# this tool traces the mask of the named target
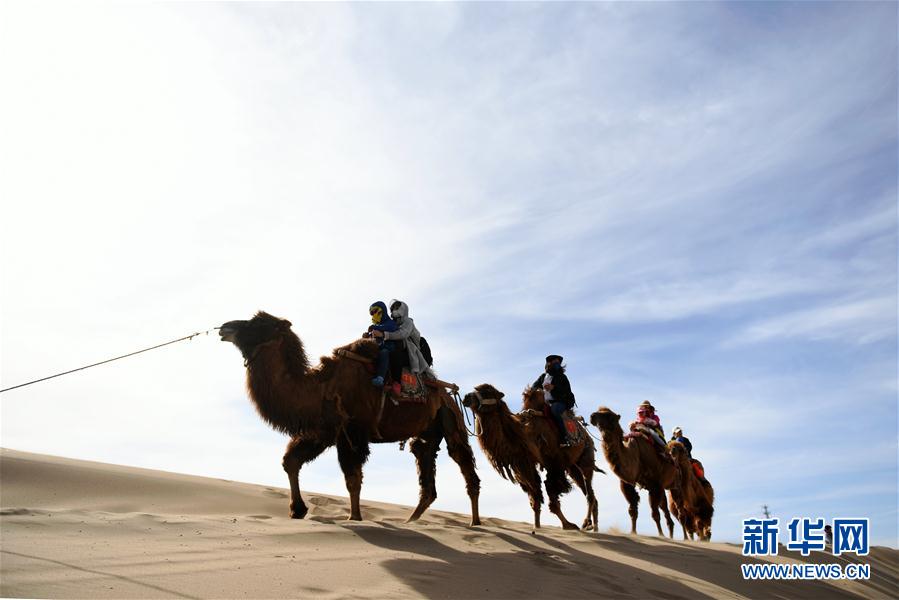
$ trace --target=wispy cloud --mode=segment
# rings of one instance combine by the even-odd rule
[[[896,313],[897,309],[896,296],[892,295],[878,298],[849,301],[795,312],[753,324],[735,338],[734,343],[751,343],[783,338],[818,340],[841,339],[855,343],[863,344],[896,338]]]
[[[727,492],[745,485],[741,464],[767,464],[768,452],[815,462],[834,512],[854,506],[826,475],[847,470],[825,459],[850,454],[858,435],[896,441],[896,10],[888,4],[502,4],[56,5],[51,13],[26,3],[1,5],[0,74],[10,92],[0,95],[2,232],[0,375],[10,385],[266,309],[290,319],[314,356],[357,336],[373,298],[403,297],[435,351],[441,375],[465,386],[490,380],[512,396],[534,377],[547,351],[566,353],[582,412],[602,401],[622,411],[651,396],[667,419],[693,430],[721,491],[722,515],[757,509]],[[239,357],[229,345],[206,339],[17,392],[2,402],[2,443],[25,449],[277,483],[283,477],[277,460],[283,440],[257,420],[245,398]],[[409,457],[384,450],[371,465],[367,482],[385,500],[408,503],[416,482]],[[857,480],[871,491],[885,530],[895,530],[895,498],[870,483],[895,474],[895,451],[876,445],[878,468]],[[327,455],[311,466],[303,485],[339,494],[343,485]],[[756,471],[759,497],[799,497],[788,478]],[[627,513],[611,478],[601,482],[606,523],[622,524]],[[485,494],[515,503],[519,490],[485,474]],[[465,499],[441,487],[441,507],[466,510]],[[838,424],[852,435],[831,435],[827,448],[808,441]],[[409,470],[403,486],[377,487],[377,479]],[[736,532],[736,517],[715,530]],[[862,408],[845,415],[840,402]]]

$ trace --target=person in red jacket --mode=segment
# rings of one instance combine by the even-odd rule
[[[664,440],[664,432],[659,418],[656,414],[654,408],[649,401],[644,401],[638,406],[637,413],[637,420],[631,423],[630,429],[633,431],[638,425],[643,426],[638,428],[643,431],[650,434],[656,444],[662,449],[666,449],[667,446]]]

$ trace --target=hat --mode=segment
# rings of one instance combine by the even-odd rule
[[[559,355],[551,354],[546,357],[546,362],[549,362],[557,360],[557,361],[561,362],[563,361],[563,357]]]
[[[645,407],[655,411],[655,407],[651,405],[651,404],[647,399],[640,404],[640,407]]]
[[[674,426],[673,433],[674,435],[678,435],[678,434],[682,433],[682,428],[679,426],[675,427]]]

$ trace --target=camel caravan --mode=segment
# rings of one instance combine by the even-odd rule
[[[420,486],[419,501],[407,521],[417,521],[437,497],[435,482],[436,459],[442,440],[462,473],[471,505],[471,526],[481,525],[478,508],[480,485],[463,409],[474,414],[475,436],[494,470],[527,493],[534,516],[534,529],[539,528],[544,486],[549,500],[549,509],[566,529],[598,530],[598,503],[593,487],[593,473],[605,473],[595,465],[596,449],[583,419],[574,415],[575,398],[560,355],[547,356],[543,374],[523,391],[521,412],[513,413],[497,388],[485,382],[460,399],[458,386],[436,378],[430,348],[411,319],[407,304],[393,300],[389,307],[382,301],[370,305],[371,324],[359,339],[320,358],[318,366],[311,367],[300,338],[291,330],[291,322],[260,311],[252,319],[229,321],[218,328],[222,340],[235,344],[244,358],[248,393],[260,416],[275,429],[290,436],[282,462],[290,484],[289,516],[302,520],[308,511],[299,487],[299,469],[334,445],[350,498],[350,520],[363,520],[359,502],[364,468],[372,443],[407,443],[416,460]],[[618,414],[603,406],[590,416],[590,423],[600,430],[602,452],[621,485],[635,535],[639,501],[638,486],[648,491],[652,517],[661,536],[660,509],[664,512],[669,537],[673,537],[674,525],[671,514],[681,523],[684,539],[710,540],[714,493],[700,463],[691,457],[692,445],[678,427],[667,444],[655,408],[645,401],[638,409],[638,417],[624,433]],[[572,483],[585,495],[588,511],[580,527],[567,519],[561,510],[560,497],[572,490]]]

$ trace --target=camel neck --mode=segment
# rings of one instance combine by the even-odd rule
[[[623,432],[620,427],[607,430],[602,430],[602,447],[606,458],[615,473],[620,477],[631,480],[632,478],[630,473],[625,473],[629,465],[625,464],[624,456],[628,453],[628,447],[624,442]]]
[[[260,416],[274,428],[289,435],[296,435],[315,426],[316,422],[321,416],[321,403],[317,401],[317,384],[309,376],[302,362],[295,360],[293,365],[285,361],[282,350],[278,345],[261,349],[247,368],[247,388]]]

